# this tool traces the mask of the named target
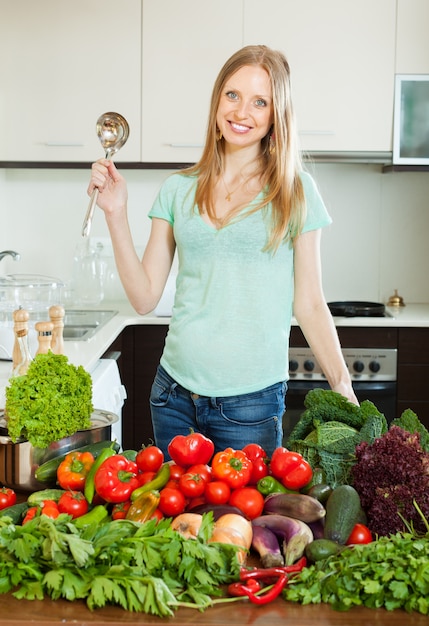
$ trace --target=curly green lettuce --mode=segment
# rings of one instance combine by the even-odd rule
[[[46,354],[38,354],[31,363],[26,375],[10,379],[5,391],[6,395],[5,411],[9,436],[14,443],[23,438],[27,440],[35,447],[46,448],[52,443],[77,432],[91,427],[91,416],[93,411],[92,396],[92,380],[90,374],[81,366],[76,366],[70,363],[65,355],[55,355],[51,351]]]

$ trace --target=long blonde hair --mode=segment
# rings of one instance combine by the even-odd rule
[[[185,175],[197,175],[197,186],[195,202],[200,212],[204,209],[211,219],[216,219],[213,199],[215,183],[222,170],[225,151],[224,138],[218,139],[216,117],[219,103],[225,84],[234,73],[244,66],[259,66],[266,70],[271,80],[274,113],[272,127],[261,142],[261,150],[257,174],[263,182],[266,192],[263,201],[246,213],[247,216],[272,202],[271,225],[268,239],[265,249],[275,251],[283,241],[293,240],[301,231],[305,218],[305,198],[301,180],[299,174],[302,170],[302,163],[298,147],[297,134],[291,96],[290,73],[289,65],[284,55],[263,45],[251,45],[240,49],[226,61],[215,82],[212,93],[205,145],[201,158],[195,165],[182,171]],[[230,223],[240,213],[242,206],[230,213],[226,223]],[[270,149],[270,138],[272,134],[275,144],[275,150]]]

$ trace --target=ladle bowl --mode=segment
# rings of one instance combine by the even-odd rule
[[[96,124],[96,132],[101,144],[105,151],[105,158],[110,160],[113,156],[126,142],[129,136],[129,125],[125,118],[120,114],[113,112],[107,112],[99,117]],[[99,191],[97,187],[93,191],[84,221],[82,229],[82,236],[85,237],[89,236],[94,212]]]

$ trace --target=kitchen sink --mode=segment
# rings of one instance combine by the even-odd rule
[[[84,341],[89,339],[95,335],[100,329],[119,312],[115,310],[104,310],[66,309],[64,321],[63,337],[65,341]]]

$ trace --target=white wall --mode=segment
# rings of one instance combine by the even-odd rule
[[[380,165],[342,164],[318,164],[310,168],[318,183],[334,222],[325,232],[322,241],[325,292],[328,300],[358,299],[385,302],[395,289],[409,302],[429,302],[429,256],[427,239],[429,231],[429,173],[408,172],[382,173]],[[84,170],[0,169],[0,250],[14,249],[20,252],[21,260],[17,263],[6,257],[0,264],[0,273],[12,272],[45,274],[58,277],[67,282],[71,277],[74,248],[81,240],[81,227],[89,200],[86,194],[89,172]],[[136,245],[141,249],[147,241],[150,223],[147,213],[162,181],[169,172],[153,170],[130,170],[125,172],[129,185],[129,214]],[[101,239],[108,237],[101,210],[96,210],[91,235]]]

